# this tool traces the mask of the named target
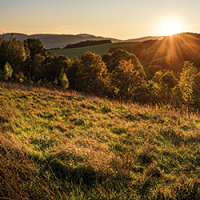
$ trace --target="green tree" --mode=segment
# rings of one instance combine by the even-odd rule
[[[29,38],[24,41],[25,52],[26,51],[28,56],[27,57],[26,62],[23,69],[24,74],[30,78],[34,76],[35,78],[35,80],[39,80],[41,77],[43,73],[44,63],[43,63],[46,58],[50,56],[50,54],[48,50],[46,50],[40,39],[30,38]]]
[[[161,94],[163,102],[170,103],[171,103],[171,98],[172,90],[176,85],[177,83],[178,85],[178,81],[177,79],[174,75],[172,71],[167,71],[162,77],[161,75],[160,82],[161,90]]]
[[[8,41],[4,38],[0,44],[0,70],[4,70],[4,67],[7,62],[11,65],[13,70],[13,74],[17,74],[21,69],[27,57],[26,51],[25,50],[24,45],[22,42],[11,36],[9,40]]]
[[[12,76],[13,70],[11,66],[11,64],[10,66],[8,62],[6,62],[6,64],[4,66],[4,70],[0,70],[0,78],[6,80],[10,79]]]
[[[76,82],[76,88],[83,91],[90,91],[93,89],[94,83],[97,79],[99,77],[105,77],[107,71],[105,63],[102,61],[102,57],[93,53],[89,52],[85,52],[80,58],[80,65],[78,65],[78,69],[76,75],[77,79]]]
[[[75,84],[76,86],[76,79],[77,81],[76,73],[78,72],[78,68],[80,64],[80,59],[76,56],[75,56],[71,58],[70,63],[67,69],[67,75],[69,82],[69,87],[73,89],[76,89]]]
[[[193,93],[195,85],[195,77],[197,73],[197,71],[196,67],[193,66],[193,63],[186,61],[183,66],[182,71],[180,75],[180,77],[179,86],[183,95],[183,99],[188,109],[188,114],[189,116],[191,104],[193,99]]]
[[[67,56],[61,55],[54,55],[56,56],[51,56],[47,57],[43,64],[45,65],[44,67],[43,78],[45,78],[49,81],[53,82],[56,79],[54,78],[59,78],[61,71],[66,74],[66,73],[71,61],[70,60]],[[61,84],[62,83],[58,84],[61,85]]]
[[[25,40],[24,43],[25,48],[29,50],[30,52],[30,58],[32,58],[37,54],[39,54],[45,57],[48,57],[50,54],[48,50],[46,49],[45,48],[45,47],[41,41],[40,39],[30,38],[29,38]]]
[[[194,107],[199,110],[200,110],[200,72],[198,72],[198,73],[194,75],[194,79],[193,92],[193,102],[192,102]]]
[[[65,73],[64,74],[64,69],[62,69],[60,73],[59,79],[61,83],[61,86],[64,90],[68,88],[69,86],[69,82],[67,77]]]
[[[142,73],[145,77],[145,73],[143,67],[137,57],[133,54],[131,54],[125,50],[118,49],[116,50],[110,54],[104,54],[103,59],[107,65],[108,72],[112,72],[118,66],[120,61],[123,60],[127,61],[132,60],[132,64],[134,65],[135,70],[139,70],[141,74]]]
[[[151,65],[149,66],[148,66],[147,70],[147,74],[148,80],[150,80],[154,77],[156,72],[162,70],[163,67],[159,65]]]
[[[136,97],[140,96],[142,91],[145,84],[143,69],[142,65],[140,65],[141,69],[140,69],[138,65],[135,68],[134,61],[130,59],[129,61],[123,60],[120,61],[119,64],[112,73],[112,83],[115,88],[115,93],[119,96],[125,99],[129,99],[132,98],[136,99]]]

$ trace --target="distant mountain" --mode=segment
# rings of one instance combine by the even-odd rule
[[[83,41],[92,40],[101,40],[105,39],[106,40],[110,39],[113,43],[120,42],[142,42],[148,40],[159,40],[163,38],[164,37],[151,37],[153,36],[138,38],[138,39],[120,40],[115,38],[111,38],[99,36],[97,36],[89,34],[82,34],[74,35],[66,34],[68,35],[50,34],[37,34],[29,35],[18,33],[13,33],[13,36],[17,38],[18,40],[23,41],[27,39],[28,38],[33,38],[40,39],[46,48],[54,48],[58,47],[62,48],[69,44],[73,44],[78,43]],[[9,39],[12,33],[7,33],[3,35],[7,38],[5,39]],[[1,38],[3,36],[1,35],[0,35]]]
[[[27,39],[28,38],[33,38],[40,39],[46,48],[49,48],[64,47],[69,44],[73,44],[78,43],[82,41],[91,40],[101,40],[106,39],[104,40],[111,39],[111,40],[113,43],[118,42],[122,41],[121,40],[113,38],[109,38],[87,34],[70,35],[66,35],[48,34],[39,34],[27,35],[19,33],[13,33],[13,37],[16,37],[18,40],[23,41]],[[12,33],[8,33],[4,34],[5,38],[8,39],[10,38]],[[1,38],[3,36],[1,35],[0,35]]]
[[[149,40],[162,40],[163,38],[163,36],[148,36],[144,37],[133,39],[124,40],[124,42],[141,42]]]

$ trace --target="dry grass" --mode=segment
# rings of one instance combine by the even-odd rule
[[[143,106],[136,104],[121,103],[83,94],[73,91],[66,92],[41,88],[32,88],[24,86],[0,83],[0,199],[199,199],[200,169],[200,150],[199,146],[200,138],[200,117],[192,113],[189,120],[185,114],[166,106],[159,107]]]

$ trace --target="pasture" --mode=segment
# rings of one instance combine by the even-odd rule
[[[101,56],[103,56],[103,54],[108,52],[110,48],[124,46],[136,45],[140,43],[141,42],[121,42],[123,43],[118,43],[106,44],[91,46],[79,48],[66,49],[62,49],[50,50],[49,51],[51,55],[65,55],[69,57],[70,58],[76,56],[80,57],[82,55],[86,52],[89,51],[93,53],[97,54]]]

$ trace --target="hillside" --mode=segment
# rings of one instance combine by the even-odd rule
[[[65,55],[72,59],[73,56],[77,56],[79,57],[85,53],[85,52],[89,51],[91,52],[99,55],[102,56],[110,50],[108,49],[119,47],[119,49],[122,45],[122,47],[127,46],[134,46],[140,43],[138,42],[121,42],[117,43],[103,44],[100,45],[84,47],[79,48],[67,49],[59,49],[49,50],[50,54],[53,55]]]
[[[163,36],[145,36],[145,37],[130,39],[124,40],[124,42],[141,42],[149,40],[162,40],[163,38]]]
[[[200,68],[200,54],[199,56],[200,48],[200,34],[196,33],[179,33],[181,34],[176,34],[171,36],[167,36],[160,40],[150,40],[142,42],[138,45],[134,46],[121,46],[120,45],[120,49],[128,50],[127,51],[134,54],[138,57],[141,62],[146,63],[149,67],[149,65],[153,66],[158,65],[165,69],[167,68],[176,72],[180,72],[185,61],[190,61],[198,68]],[[113,52],[117,49],[119,48],[119,47],[109,49],[109,53]]]
[[[198,115],[192,114],[189,120],[186,114],[178,112],[167,106],[161,107],[141,106],[137,104],[122,103],[99,98],[71,91],[66,92],[41,88],[33,88],[26,86],[0,83],[0,181],[0,199],[7,199],[120,199],[200,199],[200,153],[199,143],[200,139],[200,119]]]

